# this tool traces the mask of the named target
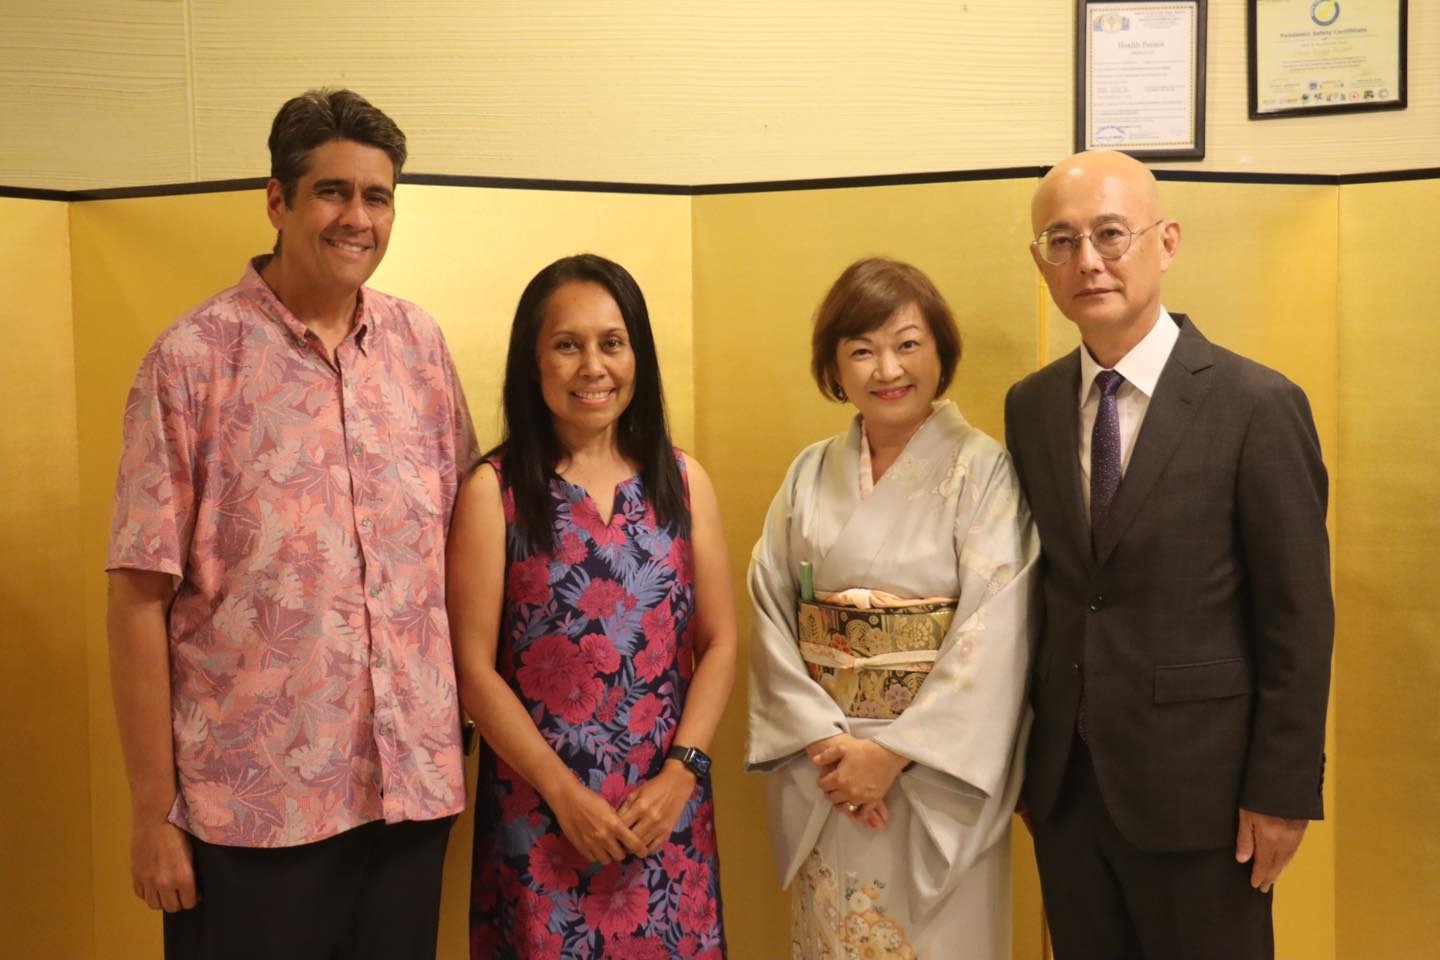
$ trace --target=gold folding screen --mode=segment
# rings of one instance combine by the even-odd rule
[[[1167,208],[1186,228],[1181,252],[1167,281],[1167,306],[1189,312],[1209,337],[1281,370],[1310,394],[1330,468],[1339,616],[1326,823],[1316,825],[1276,897],[1280,957],[1425,957],[1440,934],[1440,921],[1423,905],[1440,896],[1435,833],[1440,766],[1434,711],[1440,666],[1432,640],[1440,611],[1426,568],[1436,530],[1435,466],[1440,454],[1425,416],[1440,398],[1424,364],[1440,293],[1424,245],[1424,210],[1440,210],[1440,180],[1357,186],[1166,182]],[[956,310],[966,347],[953,396],[974,424],[998,434],[1005,386],[1074,343],[1073,330],[1039,291],[1027,253],[1029,178],[926,185],[678,197],[403,186],[392,249],[375,285],[423,304],[440,318],[458,361],[482,442],[494,439],[505,332],[523,282],[548,260],[588,248],[630,265],[646,292],[655,318],[676,436],[710,468],[720,494],[737,578],[786,463],[802,445],[841,428],[847,412],[821,399],[807,378],[808,321],[827,285],[850,259],[877,252],[912,260],[932,275]],[[7,226],[0,292],[5,316],[3,472],[4,723],[3,954],[124,957],[156,955],[159,923],[128,892],[128,804],[109,702],[103,623],[103,551],[125,390],[141,353],[165,323],[238,276],[245,258],[271,244],[259,192],[74,203],[0,199]],[[734,958],[784,957],[787,913],[764,844],[758,784],[742,772],[743,682],[727,714],[715,752],[723,883]],[[469,827],[461,822],[448,864],[442,956],[463,956]],[[1016,958],[1040,957],[1038,897],[1024,837],[1016,836]]]

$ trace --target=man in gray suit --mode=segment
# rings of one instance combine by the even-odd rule
[[[1324,729],[1334,622],[1325,518],[1328,480],[1304,392],[1279,374],[1210,343],[1190,320],[1161,306],[1161,281],[1180,245],[1180,224],[1163,216],[1156,182],[1145,166],[1122,154],[1094,151],[1069,158],[1050,170],[1034,196],[1032,253],[1057,305],[1080,330],[1083,346],[1013,386],[1006,400],[1007,440],[1041,534],[1045,616],[1032,690],[1036,721],[1029,744],[1025,793],[1057,960],[1134,957],[1202,960],[1273,957],[1270,888],[1299,845],[1308,820],[1321,818]]]

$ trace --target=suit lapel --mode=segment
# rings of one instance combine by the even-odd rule
[[[1113,505],[1095,544],[1095,562],[1097,567],[1105,562],[1134,518],[1185,435],[1212,384],[1212,378],[1204,374],[1213,364],[1213,347],[1183,314],[1174,314],[1180,328],[1179,338],[1163,370],[1148,408],[1128,466],[1117,491]]]
[[[1080,363],[1078,349],[1056,364],[1046,385],[1042,408],[1046,411],[1046,443],[1052,463],[1050,474],[1067,527],[1081,556],[1089,558],[1091,551],[1088,522],[1083,506],[1078,441],[1079,406],[1078,395]]]

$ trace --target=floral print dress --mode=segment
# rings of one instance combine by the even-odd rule
[[[606,524],[583,488],[552,477],[556,541],[552,552],[533,552],[516,532],[513,497],[499,463],[494,464],[501,481],[507,529],[507,576],[497,667],[549,743],[583,783],[617,806],[632,789],[659,772],[678,723],[693,666],[690,621],[694,608],[691,544],[676,522],[660,524],[638,475],[616,487],[614,514]],[[602,866],[587,861],[564,836],[554,814],[531,786],[503,761],[487,750],[482,759],[477,793],[471,913],[471,959],[574,960],[619,956],[627,960],[716,959],[725,957],[711,783],[702,777],[666,845],[652,856]]]

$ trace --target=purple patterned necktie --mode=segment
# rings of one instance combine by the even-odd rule
[[[1125,380],[1120,374],[1112,370],[1103,370],[1096,375],[1095,382],[1100,390],[1099,406],[1092,430],[1090,452],[1090,505],[1092,540],[1093,545],[1108,515],[1121,479],[1121,444],[1116,393]]]
[[[1121,479],[1121,445],[1116,394],[1124,379],[1120,374],[1112,370],[1103,370],[1096,375],[1095,382],[1100,390],[1099,405],[1091,436],[1090,455],[1090,503],[1092,550],[1111,507]],[[1088,744],[1089,740],[1087,700],[1082,680],[1077,719],[1077,732],[1082,742]]]

